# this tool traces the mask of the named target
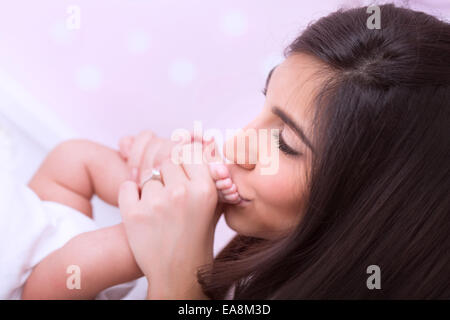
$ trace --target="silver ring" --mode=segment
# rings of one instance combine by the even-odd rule
[[[141,183],[140,187],[143,188],[145,184],[151,180],[157,180],[161,182],[162,182],[160,170],[156,169],[152,169],[150,176],[144,179]]]

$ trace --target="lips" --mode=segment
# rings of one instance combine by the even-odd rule
[[[239,194],[239,195],[241,199],[241,200],[248,201],[252,201],[248,199]]]
[[[236,184],[238,194],[240,198],[241,199],[247,201],[251,201],[251,200],[243,196],[239,191],[239,188]]]
[[[248,205],[251,201],[251,200],[246,199],[242,197],[240,197],[240,201],[235,205],[240,206],[244,206]]]

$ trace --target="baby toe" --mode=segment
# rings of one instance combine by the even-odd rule
[[[228,195],[224,195],[224,199],[231,202],[235,202],[239,199],[239,195],[236,193]]]
[[[232,186],[228,188],[224,189],[221,190],[221,192],[225,195],[231,194],[237,192],[237,189],[235,185],[236,184],[232,184]]]
[[[216,188],[221,190],[230,188],[231,186],[232,188],[232,182],[230,178],[225,178],[227,179],[223,179],[216,181]]]

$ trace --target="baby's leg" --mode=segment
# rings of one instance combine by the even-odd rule
[[[51,151],[31,180],[29,186],[42,200],[57,202],[71,207],[92,218],[92,211],[91,200],[94,194],[104,201],[114,206],[118,206],[117,201],[120,184],[128,178],[129,172],[126,164],[120,156],[118,152],[109,148],[87,140],[71,140],[63,143]]]

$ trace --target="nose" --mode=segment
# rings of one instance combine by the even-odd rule
[[[239,130],[239,132],[224,143],[222,152],[223,152],[224,157],[233,163],[238,165],[248,170],[253,170],[255,167],[258,160],[258,149],[257,145],[258,137],[255,129],[250,128],[250,129]]]

